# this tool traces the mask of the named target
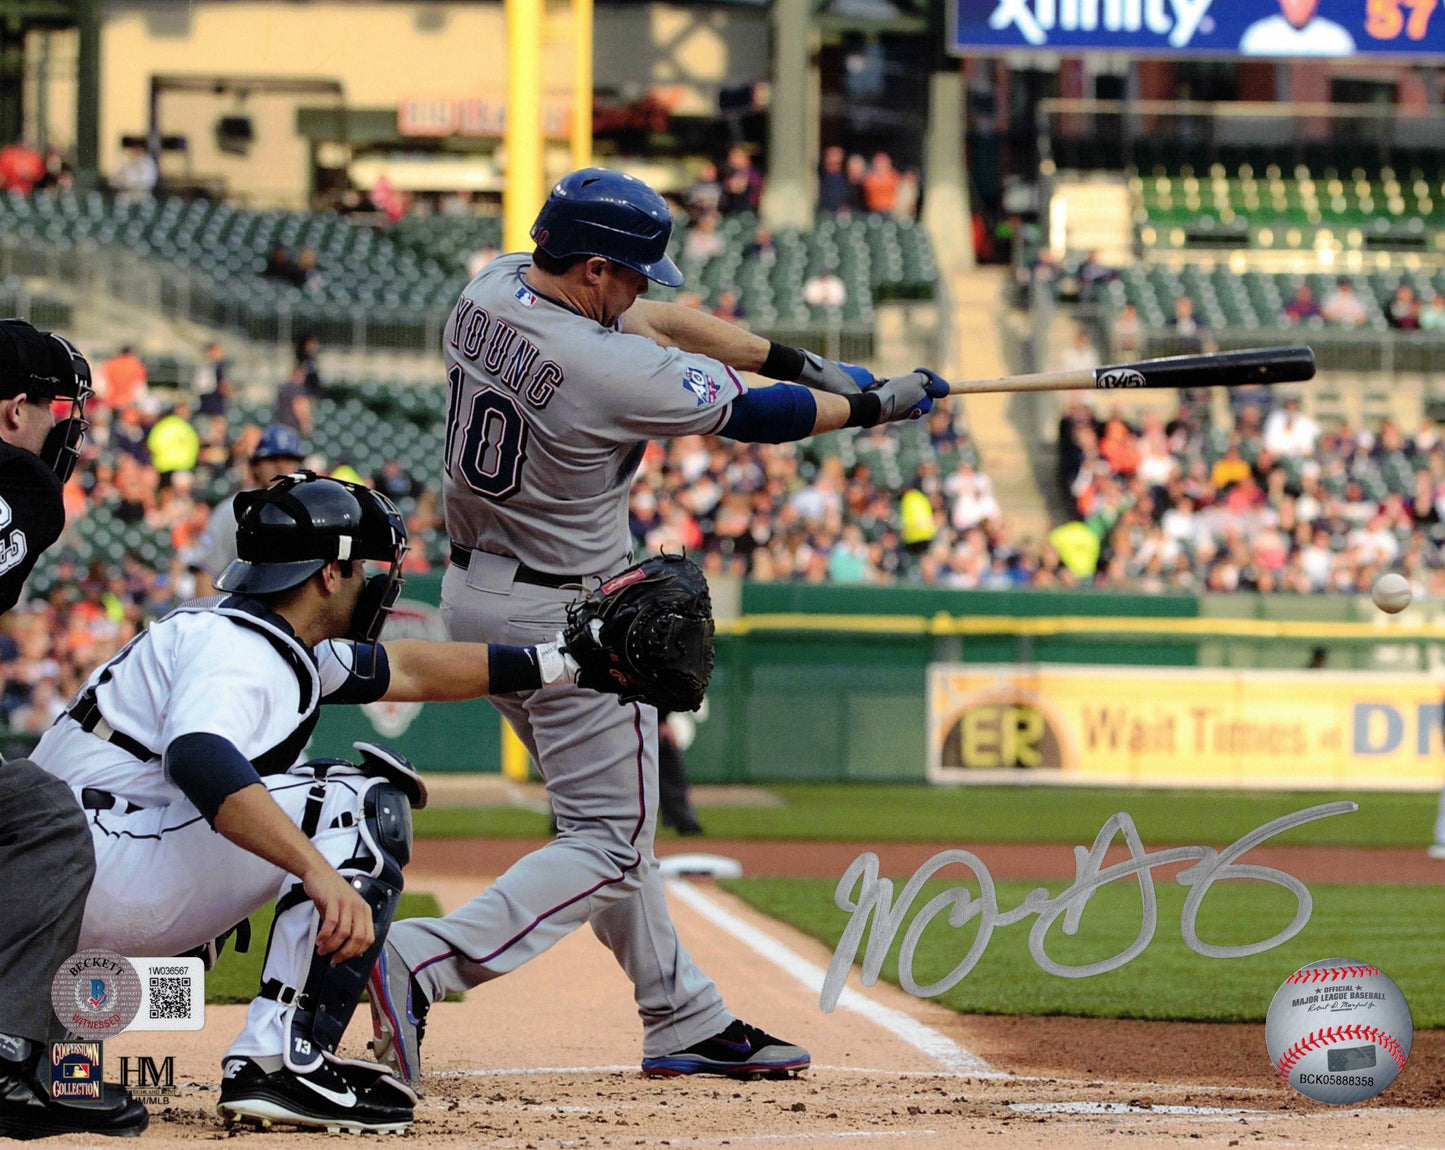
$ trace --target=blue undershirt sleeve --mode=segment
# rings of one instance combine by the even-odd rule
[[[810,389],[796,384],[780,383],[771,386],[746,390],[732,404],[728,419],[716,434],[736,441],[762,443],[780,443],[800,440],[811,436],[817,419],[817,404]]]
[[[350,645],[352,653],[352,660],[346,679],[339,687],[324,694],[321,701],[324,705],[343,704],[363,704],[377,701],[385,695],[390,685],[389,657],[382,643],[370,644],[358,642]],[[365,676],[355,673],[358,668],[369,671]]]
[[[179,736],[168,745],[163,756],[163,770],[198,809],[213,828],[218,809],[229,795],[260,780],[259,775],[252,764],[231,741],[219,735],[199,732]]]

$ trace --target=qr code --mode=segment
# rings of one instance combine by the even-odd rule
[[[191,1000],[191,979],[187,977],[153,977],[149,978],[149,1018],[154,1019],[186,1019],[190,1016]]]

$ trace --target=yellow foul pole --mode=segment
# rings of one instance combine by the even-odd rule
[[[572,166],[574,170],[590,166],[592,162],[593,33],[593,0],[573,0],[575,56],[574,93],[571,129]]]
[[[505,251],[531,250],[532,245],[528,232],[545,195],[544,176],[544,150],[541,109],[541,63],[543,0],[506,0],[504,9],[508,47],[508,78],[505,135],[506,179],[503,196]]]

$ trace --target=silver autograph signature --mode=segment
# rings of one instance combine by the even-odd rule
[[[1187,946],[1203,957],[1246,957],[1287,942],[1309,923],[1313,899],[1302,881],[1278,869],[1233,861],[1268,838],[1308,822],[1358,810],[1355,802],[1338,801],[1287,814],[1264,824],[1221,851],[1202,846],[1186,846],[1146,853],[1130,814],[1121,811],[1105,822],[1090,849],[1075,846],[1076,878],[1072,886],[1052,898],[1046,888],[1035,888],[1014,910],[1000,912],[993,878],[979,857],[960,848],[941,851],[917,870],[894,903],[892,881],[878,876],[879,858],[870,851],[859,856],[842,876],[835,891],[835,905],[851,915],[824,979],[820,1003],[824,1012],[834,1009],[871,918],[874,925],[863,955],[861,983],[874,986],[897,932],[923,884],[941,869],[956,863],[971,869],[981,889],[978,898],[961,886],[932,897],[915,915],[904,936],[898,961],[899,983],[906,992],[922,998],[944,993],[964,978],[984,954],[994,929],[1037,915],[1029,936],[1029,952],[1043,970],[1061,977],[1086,977],[1117,969],[1138,957],[1153,939],[1157,923],[1157,900],[1151,872],[1153,867],[1197,859],[1174,878],[1178,884],[1191,888],[1181,913],[1180,931]],[[1297,911],[1290,925],[1264,941],[1235,946],[1219,946],[1200,941],[1194,926],[1199,909],[1214,880],[1250,878],[1282,886],[1297,898]],[[1058,964],[1046,952],[1047,933],[1062,914],[1064,933],[1074,935],[1093,892],[1111,881],[1138,875],[1143,912],[1140,932],[1132,944],[1111,958],[1075,965]],[[961,962],[939,981],[921,986],[913,978],[912,961],[925,928],[946,908],[948,925],[958,929],[978,917],[977,935]],[[1122,834],[1131,856],[1128,861],[1102,868],[1103,857],[1116,834]]]

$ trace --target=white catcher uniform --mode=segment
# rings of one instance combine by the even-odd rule
[[[444,484],[445,514],[454,554],[442,586],[442,611],[454,640],[525,644],[553,640],[583,579],[612,575],[632,562],[627,493],[648,439],[717,432],[744,386],[730,368],[705,356],[662,347],[649,339],[610,329],[531,289],[521,277],[531,257],[515,253],[495,260],[468,285],[445,329],[449,408]],[[644,1028],[644,1057],[665,1055],[713,1036],[733,1021],[713,983],[682,949],[667,910],[653,847],[658,802],[656,709],[567,685],[491,698],[540,765],[561,835],[520,861],[477,898],[443,919],[409,919],[395,924],[388,938],[430,1002],[515,969],[588,920],[631,979]]]
[[[218,606],[187,605],[156,621],[91,676],[76,703],[41,739],[32,757],[41,767],[68,783],[87,810],[96,855],[96,876],[85,908],[80,947],[103,947],[131,956],[171,956],[210,942],[264,905],[293,891],[299,880],[215,832],[151,753],[185,734],[208,733],[226,737],[251,760],[277,804],[304,830],[326,860],[337,867],[357,853],[362,796],[370,780],[359,773],[331,772],[319,786],[309,771],[293,770],[315,725],[320,704],[369,702],[387,691],[385,672],[366,680],[353,674],[355,647],[345,641],[324,641],[312,652],[296,640],[286,623],[254,601],[234,596]],[[314,952],[311,906],[308,900],[290,913],[279,914],[262,978],[287,988],[302,985]],[[286,1047],[285,1005],[259,997],[251,1004],[245,1029],[227,1055],[276,1056]]]

